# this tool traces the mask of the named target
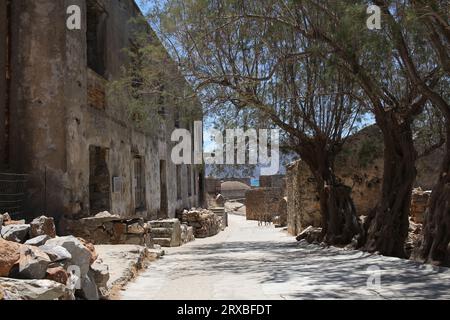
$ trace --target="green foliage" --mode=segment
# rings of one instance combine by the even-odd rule
[[[122,67],[122,76],[115,81],[110,83],[108,88],[109,94],[114,99],[126,107],[130,119],[139,127],[150,131],[157,132],[165,122],[169,121],[173,123],[178,120],[185,127],[191,122],[202,118],[202,110],[195,94],[190,86],[153,31],[149,26],[146,17],[141,17],[130,20],[135,30],[128,47],[123,49],[128,59],[128,63]]]

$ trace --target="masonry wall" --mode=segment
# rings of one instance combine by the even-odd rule
[[[121,68],[128,59],[122,49],[128,45],[133,30],[129,20],[140,13],[133,0],[112,1],[98,0],[107,12],[106,37],[106,71],[104,78],[87,68],[86,37],[86,15],[82,14],[82,31],[66,29],[66,8],[74,3],[82,7],[82,13],[86,13],[86,2],[82,0],[61,1],[39,0],[32,1],[14,0],[13,4],[14,18],[13,43],[14,68],[13,72],[12,131],[14,140],[11,144],[11,162],[15,171],[30,173],[29,192],[27,211],[30,215],[47,214],[59,218],[65,215],[71,218],[80,218],[97,214],[90,211],[89,186],[89,149],[92,145],[107,150],[107,165],[110,177],[110,212],[123,217],[141,217],[153,219],[159,216],[161,198],[160,181],[160,160],[166,160],[168,216],[173,218],[177,210],[198,205],[199,195],[198,169],[191,167],[192,196],[188,196],[187,165],[182,165],[182,197],[178,200],[176,169],[170,158],[171,150],[170,134],[174,128],[174,118],[170,114],[165,122],[151,130],[146,131],[139,129],[128,119],[126,106],[120,105],[106,95],[107,83],[119,77]],[[141,156],[145,165],[145,210],[135,211],[132,162],[135,156]],[[121,182],[119,190],[113,190],[113,178]],[[104,109],[96,107],[103,98]]]
[[[213,195],[217,193],[220,193],[221,187],[221,180],[212,177],[209,177],[205,178],[205,188],[206,192]]]
[[[281,199],[283,198],[282,191],[280,188],[258,188],[256,189],[248,190],[245,195],[246,215],[247,220],[258,220],[261,214],[265,214],[266,213],[273,217],[277,216],[279,212],[279,204]]]
[[[260,187],[265,188],[279,188],[283,190],[284,193],[286,186],[286,179],[285,175],[271,175],[269,176],[261,176],[259,177]]]
[[[6,42],[7,32],[7,10],[6,1],[1,1],[0,4],[0,65],[0,170],[4,170],[7,166],[5,155],[6,148],[5,131],[6,102],[7,85],[6,84],[6,58],[7,46]]]
[[[352,196],[358,215],[368,215],[369,211],[376,206],[381,194],[383,171],[383,146],[381,133],[376,126],[371,126],[350,137],[336,161],[335,168],[337,177],[345,184],[352,187]],[[288,228],[289,234],[296,235],[310,225],[318,227],[322,225],[320,211],[319,198],[316,189],[316,182],[311,172],[304,162],[298,160],[287,167]],[[425,189],[430,189],[437,178],[439,166],[432,165],[440,158],[440,149],[428,156],[420,159],[417,163],[418,173],[415,186]]]

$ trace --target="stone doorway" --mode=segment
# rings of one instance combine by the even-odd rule
[[[111,210],[111,180],[107,163],[108,155],[108,149],[94,146],[89,147],[90,161],[89,191],[90,205],[90,212],[92,216],[100,212]]]
[[[168,206],[167,185],[167,172],[166,161],[161,159],[160,164],[160,200],[160,209],[158,215],[158,219],[161,219],[168,218]]]

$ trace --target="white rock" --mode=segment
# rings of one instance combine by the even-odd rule
[[[58,262],[66,260],[70,260],[72,259],[72,255],[70,254],[68,250],[63,247],[59,246],[54,246],[44,245],[39,247],[39,249],[40,249],[48,255],[52,262]]]
[[[70,253],[72,257],[69,262],[69,264],[79,267],[80,269],[81,278],[87,275],[90,267],[90,263],[91,255],[90,251],[82,244],[80,240],[72,236],[68,236],[66,237],[60,237],[47,241],[46,246],[60,246],[66,249]]]
[[[48,235],[42,235],[31,239],[25,242],[26,245],[37,246],[37,247],[45,245],[46,242],[51,239]]]
[[[81,289],[80,291],[81,297],[87,300],[99,300],[98,288],[96,284],[95,285],[95,281],[91,272],[88,273],[88,274],[81,278]]]
[[[1,236],[6,240],[15,242],[19,243],[23,243],[26,239],[29,233],[30,227],[30,225],[26,224],[15,224],[17,225],[13,225],[3,226],[1,230]]]

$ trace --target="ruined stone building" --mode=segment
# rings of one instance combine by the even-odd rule
[[[0,135],[1,172],[28,174],[23,211],[29,216],[45,213],[58,219],[63,216],[78,218],[89,216],[105,211],[124,217],[143,217],[147,219],[174,217],[177,210],[199,205],[203,198],[203,169],[196,166],[173,164],[170,157],[173,144],[170,139],[173,129],[180,126],[174,114],[167,114],[155,132],[149,132],[134,125],[127,112],[127,107],[110,98],[107,92],[108,83],[120,76],[122,67],[128,58],[123,49],[129,45],[133,34],[130,19],[142,14],[133,0],[12,0],[1,0],[0,5]],[[66,27],[67,9],[71,4],[81,7],[81,30],[70,30]]]
[[[383,150],[383,142],[381,132],[377,126],[370,126],[350,137],[346,142],[342,151],[336,159],[335,168],[337,177],[346,185],[352,187],[352,197],[358,215],[368,215],[369,211],[375,207],[380,196],[381,191],[384,165]],[[303,161],[297,160],[288,167],[287,174],[286,194],[288,199],[287,206],[287,220],[289,234],[296,235],[309,226],[320,227],[322,223],[320,211],[319,197],[316,188],[315,179],[308,167]],[[441,150],[437,149],[433,153],[421,158],[416,162],[417,174],[415,186],[424,190],[431,190],[438,176],[439,164],[442,158]],[[412,210],[419,205],[415,203],[417,197],[413,197]],[[418,213],[411,212],[413,217]]]

